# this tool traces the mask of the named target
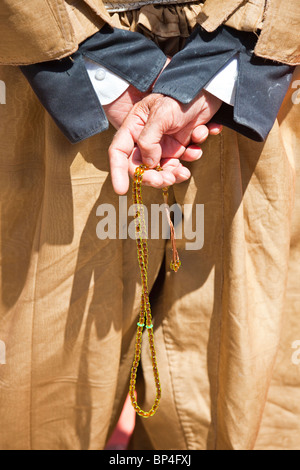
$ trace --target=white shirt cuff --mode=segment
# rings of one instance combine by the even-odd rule
[[[85,57],[84,56],[85,64],[86,68],[90,79],[92,84],[101,104],[102,105],[106,105],[111,103],[121,96],[127,89],[130,85],[127,81],[121,78],[106,68],[91,60]]]
[[[111,103],[121,96],[127,89],[131,85],[126,81],[103,66],[87,58],[84,58],[87,71],[92,84],[102,106]],[[235,102],[237,78],[238,78],[238,55],[237,55],[222,67],[219,71],[207,84],[204,89],[226,103],[230,105],[234,106]]]
[[[224,102],[230,105],[234,106],[235,102],[236,91],[238,74],[238,54],[233,59],[223,66],[219,71],[207,84],[204,89]]]

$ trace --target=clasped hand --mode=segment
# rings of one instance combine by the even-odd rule
[[[202,155],[202,151],[199,145],[205,141],[210,134],[215,135],[221,132],[222,126],[209,122],[221,106],[222,101],[204,90],[189,104],[182,104],[172,98],[158,94],[143,94],[131,86],[117,101],[104,107],[109,120],[118,130],[109,149],[109,154],[112,183],[116,193],[123,196],[129,189],[129,176],[133,176],[137,167],[143,163],[151,169],[144,174],[143,184],[157,188],[161,188],[188,180],[191,175],[189,169],[182,165],[182,161],[191,162],[199,159]],[[159,164],[165,171],[158,172],[154,170]]]

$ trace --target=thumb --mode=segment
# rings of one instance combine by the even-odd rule
[[[122,195],[127,192],[129,187],[128,164],[128,160],[135,148],[135,144],[142,129],[146,118],[144,114],[144,107],[140,105],[142,102],[133,107],[131,111],[116,134],[109,148],[109,156],[112,182],[114,190],[117,194]]]
[[[144,127],[138,138],[137,143],[138,147],[139,147],[143,163],[149,167],[152,168],[156,167],[160,162],[162,157],[162,146],[161,144],[162,138],[168,129],[168,118],[162,113],[163,111],[162,100],[156,99],[154,102],[154,106],[149,105],[149,115]]]
[[[142,160],[144,164],[151,168],[157,167],[161,160],[162,156],[162,149],[161,142],[163,135],[163,133],[160,122],[150,120],[149,125],[145,126],[145,127],[140,136],[137,143],[141,154]]]
[[[110,170],[113,187],[115,192],[120,195],[126,194],[128,190],[129,186],[128,165],[128,159],[134,149],[134,142],[130,133],[127,129],[122,127],[118,132],[115,137],[108,151],[110,164]]]

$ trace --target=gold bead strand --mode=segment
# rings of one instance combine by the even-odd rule
[[[141,302],[139,319],[136,337],[135,354],[131,372],[129,393],[132,405],[138,415],[144,418],[148,418],[154,415],[158,409],[161,398],[161,387],[158,369],[154,339],[151,308],[149,299],[148,282],[148,263],[149,255],[148,251],[147,232],[146,228],[141,186],[144,173],[148,169],[145,165],[141,165],[136,169],[133,182],[133,202],[136,208],[135,217],[136,239],[138,260],[140,271],[142,287]],[[141,350],[144,327],[148,329],[148,338],[156,391],[156,396],[155,401],[152,407],[149,411],[143,411],[138,405],[135,393],[136,389],[136,379],[141,357]],[[168,188],[164,188],[163,191],[164,200],[166,205],[166,213],[170,226],[173,257],[170,268],[177,272],[181,264],[176,247],[174,227],[170,217],[170,213],[168,203]],[[158,166],[156,171],[162,171],[162,167]]]
[[[131,372],[130,386],[129,393],[133,407],[139,416],[146,418],[154,415],[158,408],[161,397],[161,389],[155,350],[153,330],[151,310],[149,298],[148,285],[148,247],[146,230],[141,189],[142,178],[147,167],[142,165],[136,169],[133,184],[133,201],[136,207],[135,220],[136,233],[137,253],[141,277],[142,289],[140,313],[136,338],[135,355]],[[150,350],[151,354],[153,371],[156,390],[156,396],[155,401],[152,407],[149,411],[145,411],[140,408],[136,400],[135,391],[137,372],[141,356],[142,335],[145,325],[148,331],[148,337]]]
[[[140,409],[136,401],[135,396],[135,388],[137,372],[140,360],[141,352],[142,334],[145,320],[145,316],[144,297],[142,291],[141,307],[136,338],[135,355],[131,372],[130,387],[129,392],[132,404],[136,412],[138,413]],[[138,192],[138,188],[141,181],[141,177],[140,172],[137,172],[134,179],[133,186],[133,201],[136,206],[135,222],[136,228],[136,237],[138,258],[140,267],[144,264],[144,252],[140,237],[140,215],[139,208],[140,200]]]

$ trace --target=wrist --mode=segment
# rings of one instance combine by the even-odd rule
[[[167,58],[164,66],[159,74],[154,81],[150,88],[151,93],[152,92],[156,84],[156,83],[165,69],[170,63],[171,61],[171,57],[167,56]]]
[[[106,105],[102,105],[105,112],[109,111],[119,100],[125,101],[130,104],[134,105],[140,101],[151,93],[157,81],[161,74],[170,62],[172,58],[168,57],[163,68],[162,69],[160,73],[150,87],[150,89],[146,92],[142,92],[132,85],[129,85],[125,92],[120,95],[117,99],[110,103]]]

